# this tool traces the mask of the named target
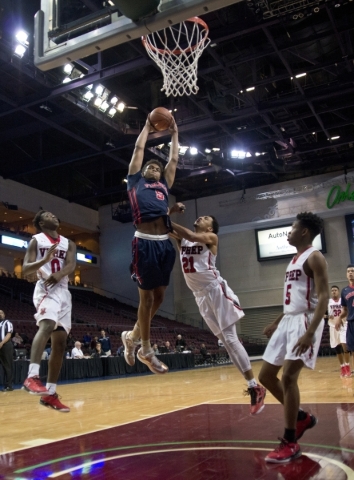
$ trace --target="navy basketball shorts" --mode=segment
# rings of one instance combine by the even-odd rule
[[[346,342],[348,351],[354,352],[354,321],[349,321],[348,320],[347,325]]]
[[[168,234],[164,235],[154,235],[144,234],[140,232],[136,232],[132,244],[132,261],[131,268],[132,278],[137,281],[139,288],[146,290],[151,290],[163,286],[168,286],[171,274],[175,261],[176,253]]]

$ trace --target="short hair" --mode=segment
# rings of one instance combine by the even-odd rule
[[[354,264],[349,264],[347,267],[347,269],[350,268],[354,268]]]
[[[309,230],[311,236],[311,240],[313,240],[316,236],[322,232],[324,223],[322,218],[311,212],[303,212],[298,214],[296,218],[301,224],[301,225]]]
[[[37,212],[32,222],[36,229],[41,232],[42,230],[39,224],[39,222],[43,219],[41,218],[44,213],[46,213],[46,211],[45,210],[41,210]]]
[[[329,288],[333,289],[331,288],[337,288],[339,291],[339,287],[337,285],[333,285]]]
[[[143,170],[145,172],[147,168],[150,164],[154,164],[158,165],[161,171],[161,176],[163,175],[164,171],[164,165],[157,159],[153,159],[151,160],[150,160],[144,165]]]
[[[213,234],[214,232],[217,236],[219,230],[219,226],[218,222],[214,216],[210,216],[210,217],[212,220],[212,224]]]

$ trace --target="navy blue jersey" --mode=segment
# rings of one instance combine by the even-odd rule
[[[128,175],[128,194],[132,210],[134,225],[146,222],[152,221],[157,218],[162,217],[167,217],[168,213],[168,197],[169,191],[167,183],[164,177],[161,177],[160,181],[144,179],[140,171],[133,175]]]
[[[341,294],[341,305],[345,307],[347,307],[348,314],[347,319],[349,321],[353,321],[354,319],[354,287],[348,286],[344,288],[343,287]]]

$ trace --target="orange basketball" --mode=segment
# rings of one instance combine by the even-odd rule
[[[149,122],[156,131],[163,131],[168,129],[171,125],[173,121],[173,117],[172,115],[166,108],[162,107],[156,107],[148,116]]]

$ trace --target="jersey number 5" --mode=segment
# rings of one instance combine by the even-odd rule
[[[290,305],[291,301],[291,291],[290,293],[291,287],[293,285],[289,284],[288,283],[286,290],[285,299],[285,303],[286,305]]]
[[[194,257],[192,256],[190,257],[183,257],[183,261],[182,259],[183,265],[183,269],[184,273],[195,273],[196,271],[196,269],[194,267]]]

